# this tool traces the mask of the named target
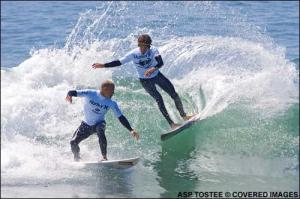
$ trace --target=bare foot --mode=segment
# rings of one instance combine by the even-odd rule
[[[172,129],[174,129],[180,126],[180,124],[172,123],[171,126]]]
[[[103,161],[107,161],[108,160],[106,156],[102,156],[104,157],[100,160]]]
[[[196,112],[195,114],[187,115],[182,118],[186,121],[190,119],[196,115],[197,115]]]

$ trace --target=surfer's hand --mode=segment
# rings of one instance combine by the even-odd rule
[[[154,67],[149,68],[148,70],[146,70],[144,74],[146,78],[147,77],[149,76],[157,69]]]
[[[69,102],[72,103],[72,96],[67,95],[65,99]]]
[[[104,64],[96,63],[95,62],[92,66],[94,69],[99,68],[104,68]]]
[[[139,138],[139,134],[134,130],[132,130],[131,133],[134,138],[136,138],[137,141]]]

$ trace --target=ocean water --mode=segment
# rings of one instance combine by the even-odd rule
[[[299,2],[264,1],[260,2],[135,2],[51,2],[1,2],[1,197],[176,197],[180,191],[266,191],[299,192]],[[71,106],[64,99],[69,89],[98,88],[101,81],[110,78],[116,82],[115,99],[134,128],[140,133],[141,139],[137,143],[121,125],[110,111],[106,117],[107,125],[108,157],[112,159],[141,156],[139,165],[126,170],[119,170],[107,168],[87,169],[74,166],[69,144],[70,139],[83,117],[82,100],[76,98]],[[133,64],[128,64],[114,69],[92,70],[91,63],[112,61],[136,46],[136,38],[139,33],[149,33],[162,56],[165,64],[161,70],[174,84],[187,112],[198,112],[203,116],[199,122],[184,132],[164,142],[160,141],[160,134],[168,130],[168,125],[160,113],[154,100],[144,91],[139,82]],[[97,160],[100,154],[97,137],[94,135],[80,144],[83,160]],[[182,122],[171,98],[162,91],[166,106],[172,118],[178,122]]]

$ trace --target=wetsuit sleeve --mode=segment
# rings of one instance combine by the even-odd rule
[[[164,63],[163,62],[161,55],[159,55],[155,57],[155,58],[157,62],[157,66],[156,64],[155,68],[157,68],[157,69],[162,67]]]
[[[122,63],[118,60],[117,60],[107,63],[104,64],[104,67],[109,68],[110,67],[114,67],[122,65]]]
[[[118,60],[122,63],[120,64],[123,64],[127,63],[133,60],[133,55],[132,51],[128,53],[123,57]]]
[[[122,125],[130,131],[133,130],[130,125],[128,121],[124,115],[123,115],[116,102],[114,100],[111,107],[115,115],[119,120]]]
[[[157,48],[153,48],[153,52],[155,60],[157,61],[157,65],[153,67],[155,67],[157,69],[161,68],[163,65],[164,64],[161,56]]]
[[[124,115],[121,115],[119,118],[120,123],[126,128],[130,131],[132,131],[133,130],[128,121]]]
[[[69,96],[76,97],[77,97],[77,91],[75,90],[72,90],[68,91],[67,95]]]
[[[77,97],[84,97],[90,95],[91,95],[92,91],[88,90],[79,90],[75,91],[77,92]]]

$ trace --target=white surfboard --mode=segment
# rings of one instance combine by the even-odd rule
[[[190,119],[186,121],[178,127],[169,131],[168,132],[161,135],[161,140],[163,140],[163,141],[168,139],[174,136],[179,133],[185,129],[189,128],[192,125],[197,121],[200,119],[200,114],[197,114],[191,118]]]
[[[104,166],[114,168],[128,168],[133,166],[137,164],[139,160],[139,157],[134,157],[136,158],[122,159],[115,160],[97,161],[81,161],[77,163],[82,164],[86,167],[97,167]]]

